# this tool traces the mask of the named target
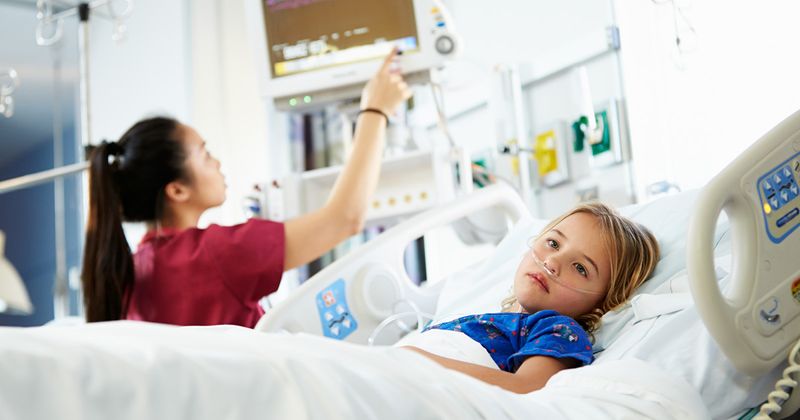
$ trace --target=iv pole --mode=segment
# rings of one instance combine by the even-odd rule
[[[133,0],[125,0],[127,8],[121,13],[117,13],[113,6],[114,0],[98,0],[80,3],[75,6],[54,14],[52,0],[37,0],[37,14],[36,41],[38,46],[49,46],[58,42],[63,36],[63,19],[77,14],[79,18],[78,39],[79,66],[80,118],[81,131],[80,136],[82,149],[91,144],[90,84],[89,79],[89,20],[91,11],[102,6],[107,6],[109,16],[114,22],[113,40],[118,41],[123,38],[126,28],[122,22],[133,10]],[[57,197],[55,214],[56,244],[56,275],[54,291],[54,311],[56,317],[67,316],[70,310],[65,250],[66,246],[65,242],[64,209]],[[0,194],[37,185],[51,181],[56,181],[56,193],[63,200],[63,177],[84,171],[89,167],[88,162],[82,161],[77,163],[23,176],[0,182]],[[51,27],[52,33],[49,37],[44,35],[45,27]]]

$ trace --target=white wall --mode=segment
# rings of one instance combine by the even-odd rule
[[[547,63],[535,63],[542,52],[550,52],[555,48],[582,41],[587,33],[604,29],[612,20],[610,3],[606,1],[590,0],[573,0],[567,3],[544,0],[497,0],[490,2],[479,0],[448,0],[447,3],[451,9],[459,31],[464,39],[466,48],[463,55],[463,60],[475,63],[480,66],[490,63],[506,61],[532,62],[543,67]]]
[[[128,29],[126,38],[121,42],[111,40],[112,26],[110,21],[94,14],[90,19],[90,74],[91,92],[92,142],[98,142],[103,139],[115,140],[139,119],[157,114],[166,114],[187,122],[190,118],[191,110],[190,86],[192,75],[189,51],[189,20],[187,14],[188,0],[161,1],[157,0],[140,0],[135,2],[135,8],[126,22]]]
[[[742,151],[784,118],[800,108],[800,56],[797,52],[800,29],[796,19],[800,14],[800,3],[793,0],[758,1],[692,0],[676,0],[684,16],[678,19],[680,34],[691,51],[676,60],[674,11],[670,4],[657,5],[650,1],[615,0],[615,8],[621,30],[623,70],[629,113],[637,187],[641,191],[649,184],[663,179],[678,183],[683,189],[700,187]],[[695,37],[687,24],[687,20],[695,28]]]
[[[193,98],[192,119],[194,126],[206,139],[209,149],[221,160],[228,187],[227,202],[220,208],[207,212],[201,223],[215,222],[229,224],[243,222],[245,218],[241,204],[244,197],[251,192],[253,184],[270,180],[270,161],[276,157],[285,160],[280,151],[274,152],[274,144],[284,139],[269,138],[267,131],[267,110],[258,92],[258,81],[247,31],[244,3],[251,0],[192,0],[191,5],[191,40],[193,80],[191,92]]]

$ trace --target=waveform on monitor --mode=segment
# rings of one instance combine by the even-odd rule
[[[265,5],[269,8],[270,12],[289,10],[303,7],[308,6],[312,4],[330,0],[265,0]]]

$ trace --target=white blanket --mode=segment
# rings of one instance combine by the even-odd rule
[[[466,419],[477,418],[500,419],[576,419],[709,418],[698,395],[688,384],[643,361],[629,359],[564,371],[554,376],[543,390],[525,395],[517,395],[440,366],[413,352],[391,347],[370,348],[307,335],[266,334],[239,327],[178,327],[123,321],[75,326],[49,326],[37,328],[0,328],[0,411],[6,419],[252,419],[256,418],[315,419]]]

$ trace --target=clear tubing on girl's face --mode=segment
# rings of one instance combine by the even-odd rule
[[[531,246],[531,254],[534,261],[548,279],[568,289],[572,290],[576,292],[587,294],[600,295],[604,293],[600,291],[593,291],[580,288],[569,285],[568,283],[561,280],[553,271],[549,269],[544,262],[539,259],[534,250]]]

